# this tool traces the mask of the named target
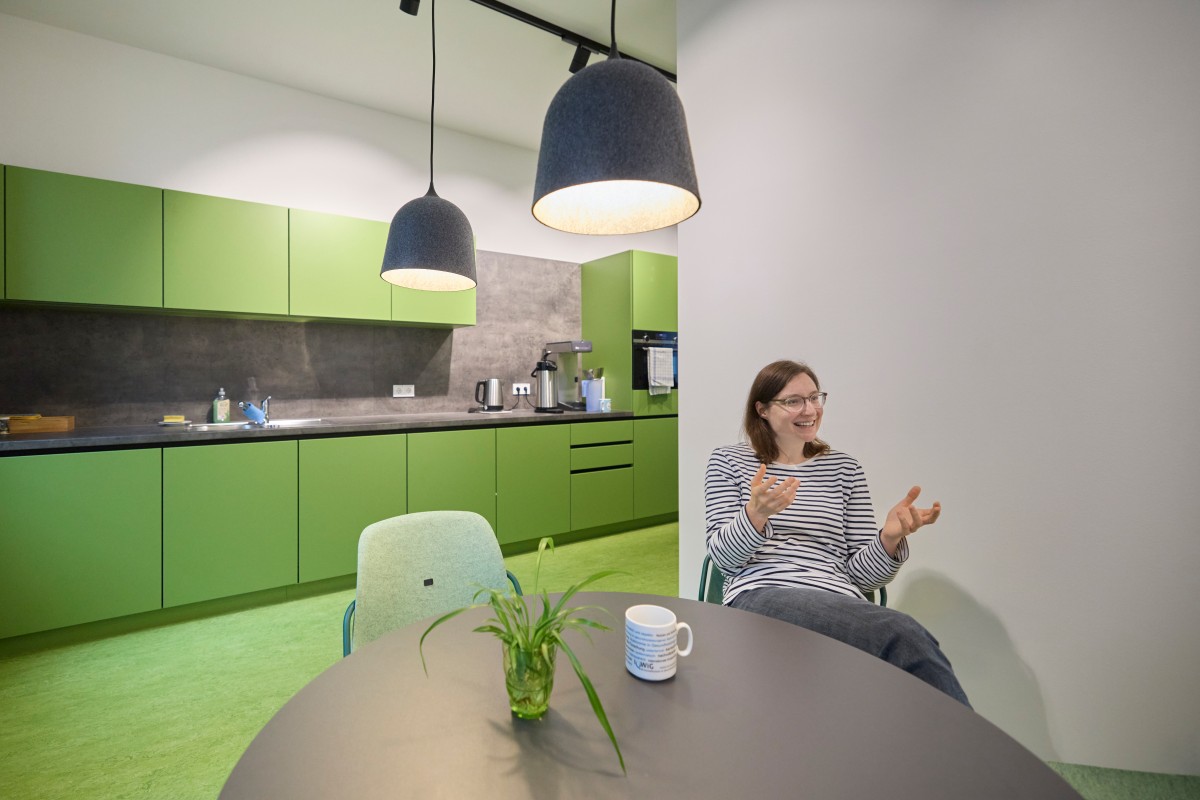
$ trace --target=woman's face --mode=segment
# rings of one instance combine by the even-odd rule
[[[792,455],[805,444],[816,439],[823,415],[823,408],[814,401],[802,402],[790,409],[780,401],[801,400],[814,397],[820,390],[809,375],[801,373],[788,382],[780,393],[770,401],[756,404],[757,411],[769,424],[783,453]]]

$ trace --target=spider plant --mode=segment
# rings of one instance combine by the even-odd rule
[[[421,636],[419,647],[423,669],[429,674],[422,649],[425,638],[439,625],[471,609],[490,607],[494,615],[473,631],[492,634],[503,642],[506,679],[512,709],[519,717],[538,718],[546,711],[553,682],[555,656],[558,649],[566,653],[585,691],[596,716],[609,738],[618,757],[623,773],[627,773],[622,753],[598,694],[575,653],[563,637],[565,630],[576,630],[589,639],[591,630],[610,631],[607,625],[577,614],[588,609],[605,610],[596,606],[567,607],[568,601],[584,587],[606,577],[624,573],[613,569],[596,572],[567,589],[552,606],[547,590],[538,591],[541,561],[546,549],[553,551],[552,538],[542,538],[538,547],[531,595],[519,596],[511,589],[501,590],[482,588],[476,593],[473,604],[450,612],[436,619]],[[528,600],[541,607],[535,617]]]

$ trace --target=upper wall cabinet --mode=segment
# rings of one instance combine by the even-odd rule
[[[593,351],[584,357],[585,367],[605,367],[605,393],[612,401],[614,409],[633,411],[636,416],[678,414],[678,392],[674,390],[667,394],[649,395],[644,383],[639,381],[640,389],[633,389],[635,371],[632,335],[634,330],[678,332],[677,295],[677,257],[640,251],[626,251],[581,265],[581,296],[582,338],[592,341]],[[644,358],[644,350],[638,354]]]
[[[5,299],[137,307],[163,307],[162,254],[162,193],[161,189],[8,166],[5,170]]]
[[[290,213],[289,249],[291,262],[290,313],[295,316],[387,321],[391,320],[391,285],[380,278],[380,268],[388,231],[387,223],[292,209]]]
[[[289,310],[288,271],[288,208],[167,190],[163,194],[163,264],[164,304],[166,308],[286,316]]]
[[[431,327],[455,327],[472,326],[476,324],[476,289],[452,292],[422,291],[392,285],[392,320],[416,326]]]
[[[450,292],[417,291],[390,285],[378,276],[388,231],[388,223],[21,168],[0,166],[0,300],[153,308],[258,317],[326,318],[444,328],[476,325],[476,291]]]

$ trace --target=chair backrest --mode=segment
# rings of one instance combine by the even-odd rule
[[[475,512],[455,511],[433,511],[415,513],[384,519],[365,528],[359,539],[357,585],[354,616],[354,644],[356,648],[392,630],[433,615],[450,611],[470,604],[481,586],[504,590],[509,584],[499,545],[487,520]]]
[[[698,599],[702,601],[717,604],[723,604],[723,593],[726,577],[712,561],[710,556],[706,554],[703,561],[699,589]]]

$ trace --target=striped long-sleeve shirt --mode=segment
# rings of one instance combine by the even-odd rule
[[[714,562],[728,578],[723,601],[727,604],[744,591],[767,587],[812,587],[858,597],[891,581],[908,555],[907,541],[902,539],[895,559],[887,553],[880,540],[864,471],[854,458],[834,450],[798,465],[773,463],[767,466],[767,475],[780,478],[795,477],[801,481],[794,502],[785,510],[770,517],[764,534],[754,529],[746,512],[753,478],[761,463],[747,443],[717,448],[709,459],[705,483],[707,547]]]

